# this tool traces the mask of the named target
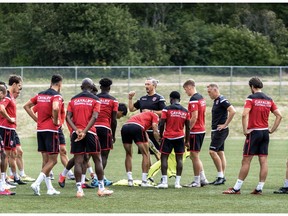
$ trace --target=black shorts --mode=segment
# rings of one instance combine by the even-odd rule
[[[147,143],[148,139],[147,141],[146,133],[142,127],[138,125],[134,124],[124,124],[121,129],[121,133],[122,141],[123,144],[132,144],[133,141],[137,144]]]
[[[184,138],[174,139],[163,138],[160,148],[160,152],[163,154],[170,154],[174,148],[175,155],[176,154],[182,154],[186,151],[185,150]]]
[[[246,136],[245,142],[243,150],[243,156],[251,156],[255,155],[262,156],[267,156],[268,154],[269,136],[269,131],[267,130],[253,130],[251,133]]]
[[[6,150],[16,150],[16,148],[15,133],[16,133],[15,130],[12,130],[4,128],[0,128],[0,136],[1,136],[3,140],[4,148]]]
[[[21,143],[18,135],[16,131],[15,132],[15,138],[16,146],[21,146]]]
[[[50,154],[58,154],[59,152],[59,139],[58,132],[46,131],[38,131],[37,134],[38,148],[38,152],[44,152]]]
[[[58,130],[59,144],[60,145],[66,145],[65,137],[63,132],[62,128],[59,128]]]
[[[227,137],[229,133],[229,128],[226,128],[219,131],[218,130],[214,131],[211,132],[211,142],[210,147],[209,149],[216,152],[220,151],[224,151],[224,144]]]
[[[99,137],[100,147],[101,145],[101,150],[109,150],[113,149],[112,132],[111,130],[105,127],[97,126],[96,128],[98,139]]]
[[[100,143],[98,138],[96,134],[93,134],[88,132],[84,138],[84,139],[81,140],[76,142],[74,141],[77,137],[77,135],[74,131],[71,137],[71,154],[84,154],[88,153],[91,154],[100,153],[101,151]]]
[[[205,133],[198,133],[196,134],[190,134],[190,141],[189,139],[190,144],[189,149],[188,147],[187,151],[194,152],[200,152],[201,150],[205,135]]]

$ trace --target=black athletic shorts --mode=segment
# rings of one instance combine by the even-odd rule
[[[4,128],[0,128],[0,136],[2,137],[4,145],[4,149],[7,150],[16,150],[16,148],[15,133],[16,133],[15,130],[12,130]]]
[[[15,132],[15,138],[16,146],[21,146],[21,143],[18,135],[16,131]]]
[[[184,138],[172,139],[164,138],[161,143],[160,150],[161,153],[164,154],[170,154],[174,148],[175,155],[176,154],[182,154],[186,151],[185,150]]]
[[[97,126],[96,125],[97,136],[98,136],[101,148],[101,150],[109,150],[113,149],[112,132],[111,130],[105,127]]]
[[[243,150],[243,156],[250,156],[255,155],[262,156],[266,156],[268,155],[269,137],[269,131],[267,130],[253,130],[251,133],[246,136],[245,142]]]
[[[77,137],[77,135],[74,131],[71,137],[71,154],[91,154],[100,153],[101,151],[100,143],[97,135],[92,133],[90,133],[88,132],[85,137],[81,140],[76,142],[74,141]]]
[[[132,144],[133,141],[137,144],[147,143],[148,139],[147,141],[146,133],[142,127],[136,124],[132,124],[133,123],[129,124],[124,124],[121,129],[121,133],[122,141],[123,144]]]
[[[59,144],[60,145],[66,145],[65,137],[63,132],[62,128],[59,128],[58,130]]]
[[[189,149],[188,147],[187,151],[194,152],[200,152],[201,150],[205,135],[205,133],[198,133],[196,134],[190,134],[190,141],[189,139],[190,144]]]
[[[220,151],[224,151],[224,144],[227,137],[229,133],[229,128],[226,128],[219,131],[218,130],[214,131],[211,132],[211,142],[210,147],[209,149],[216,152]]]
[[[58,154],[59,152],[59,139],[58,132],[46,131],[38,131],[37,134],[38,148],[38,152],[44,152],[50,154]]]

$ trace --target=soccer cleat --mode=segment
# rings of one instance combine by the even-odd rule
[[[104,190],[98,190],[97,195],[100,197],[109,196],[113,194],[113,191],[111,190],[109,190],[105,188]]]
[[[210,184],[209,183],[209,182],[206,178],[205,180],[201,180],[200,183],[202,188],[203,187]]]
[[[260,190],[254,189],[251,193],[251,194],[256,195],[262,195],[262,190]]]
[[[281,187],[281,189],[280,187],[278,191],[275,191],[272,193],[277,194],[288,194],[288,187]]]
[[[241,194],[240,189],[238,190],[233,189],[235,188],[228,188],[228,189],[222,192],[222,194]]]
[[[153,185],[152,185],[146,181],[142,181],[141,186],[142,187],[153,187]]]
[[[85,182],[90,181],[90,179],[86,177],[85,178]]]
[[[193,181],[189,184],[183,186],[186,187],[190,187],[188,188],[197,187],[201,187],[201,183],[198,183],[194,181]]]
[[[9,178],[5,178],[7,179],[5,180],[7,184],[14,186],[17,186],[18,184],[13,182],[15,181]]]
[[[225,177],[221,178],[222,177],[217,177],[216,180],[208,184],[215,185],[219,185],[224,184],[226,180]]]
[[[28,183],[22,181],[20,178],[17,180],[14,178],[14,183],[17,183],[19,185],[24,185]]]
[[[8,189],[3,190],[5,191],[0,191],[0,195],[15,195],[16,193],[17,192],[13,192]]]
[[[60,193],[60,191],[58,191],[54,188],[52,189],[47,190],[47,195],[59,195]]]
[[[20,177],[22,181],[27,182],[34,182],[35,180],[35,179],[30,177],[26,175],[24,175]]]
[[[65,186],[65,181],[66,177],[61,174],[59,174],[59,176],[58,183],[60,187],[64,188]]]
[[[49,175],[52,181],[53,180],[55,179],[54,176],[54,175],[55,174],[51,173]]]
[[[155,188],[160,189],[167,189],[168,188],[168,184],[166,183],[161,183],[156,186],[155,187]]]
[[[91,185],[90,185],[86,183],[82,183],[84,184],[81,184],[82,189],[93,189],[96,187]]]
[[[96,177],[95,173],[90,173],[90,176],[92,180],[94,177],[95,175]]]
[[[85,195],[83,191],[77,191],[76,196],[78,198],[84,197]]]
[[[34,192],[34,195],[40,196],[40,185],[38,185],[34,182],[31,186],[31,188]]]
[[[175,184],[175,189],[181,189],[183,187],[179,184]]]
[[[133,186],[133,179],[128,179],[128,186],[131,187]]]
[[[68,172],[67,179],[70,180],[75,180],[75,178],[74,174],[69,174]]]
[[[5,187],[3,188],[10,190],[10,189],[14,189],[17,187],[13,185],[9,185],[9,184],[5,182],[3,186]]]
[[[99,187],[98,186],[99,183],[97,178],[93,178],[91,184],[91,186],[95,187]]]
[[[113,182],[107,179],[104,179],[104,186],[109,186],[113,184]]]

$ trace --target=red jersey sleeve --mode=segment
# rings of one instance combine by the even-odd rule
[[[162,119],[167,119],[167,109],[163,109],[162,111],[161,118]]]
[[[101,106],[101,102],[100,101],[96,101],[96,102],[93,109],[94,112],[98,112],[99,114]]]
[[[115,111],[118,112],[118,108],[119,104],[117,100],[114,100],[113,103],[113,110],[111,111]]]
[[[250,108],[251,109],[253,105],[252,103],[252,99],[247,98],[244,105],[244,108]]]
[[[72,112],[71,101],[68,103],[67,110],[67,111]]]
[[[190,119],[191,117],[189,112],[188,112],[186,117],[187,118],[185,119],[190,121]]]
[[[152,118],[152,123],[154,123],[158,124],[159,120],[159,116],[157,114],[153,113]]]
[[[272,101],[272,105],[270,110],[272,111],[270,112],[274,112],[277,108],[278,110],[278,108],[274,102],[275,101]]]
[[[9,98],[5,97],[1,102],[1,104],[3,104],[5,108],[7,107],[11,100]]]
[[[37,101],[38,95],[35,96],[29,100],[34,104],[37,104]]]
[[[188,111],[191,112],[198,111],[198,101],[190,101],[188,107]]]

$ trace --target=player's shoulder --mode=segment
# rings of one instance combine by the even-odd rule
[[[219,102],[221,103],[225,102],[229,102],[227,98],[223,95],[220,95],[219,98]]]
[[[163,109],[166,110],[168,111],[169,110],[178,110],[186,112],[188,112],[188,110],[181,105],[179,104],[173,104],[168,106],[167,106]]]
[[[93,99],[99,101],[100,101],[99,97],[95,95],[90,92],[86,91],[84,91],[80,93],[71,98],[71,100],[73,100],[79,98],[88,98]]]
[[[196,101],[203,100],[204,99],[202,95],[197,92],[196,94],[195,92],[195,94],[191,96],[190,101]]]
[[[265,94],[266,93],[261,92],[257,92],[257,93],[252,94],[247,97],[248,101],[249,99],[252,100],[258,99],[265,100],[270,100],[272,101],[273,99]]]
[[[164,96],[161,95],[157,93],[155,93],[155,96],[161,101],[165,101],[165,100]]]
[[[105,93],[100,93],[96,95],[98,98],[103,98],[113,100],[118,100],[116,98],[109,94]]]
[[[49,88],[50,89],[47,89],[38,93],[38,95],[47,95],[54,96],[58,95],[62,97],[62,95],[58,92],[53,89]]]

